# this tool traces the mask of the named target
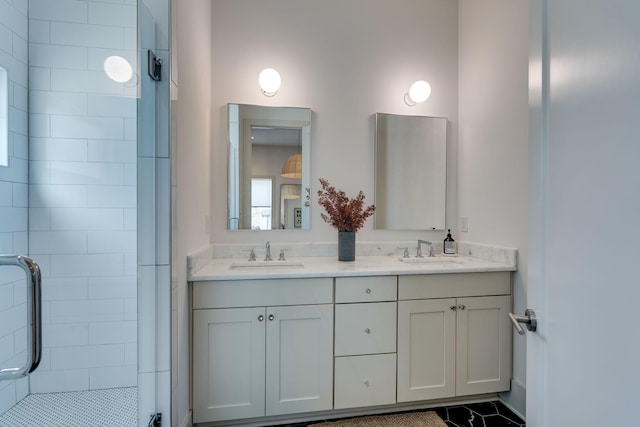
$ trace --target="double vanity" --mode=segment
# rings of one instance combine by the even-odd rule
[[[338,262],[335,257],[296,257],[281,261],[249,261],[238,259],[191,260],[189,278],[192,288],[192,389],[193,423],[205,425],[270,425],[371,413],[381,413],[464,400],[490,399],[510,388],[511,368],[511,272],[516,270],[515,251],[462,245],[462,255],[454,257],[401,258],[396,255],[359,256],[355,262]]]

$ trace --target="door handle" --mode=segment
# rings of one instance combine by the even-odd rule
[[[27,275],[28,288],[27,297],[27,312],[30,335],[28,346],[27,360],[24,366],[0,369],[0,380],[5,379],[13,379],[27,375],[35,370],[38,366],[40,362],[42,353],[42,344],[41,303],[41,273],[40,268],[37,263],[30,258],[19,255],[0,255],[0,266],[17,266],[23,269]]]
[[[526,309],[524,316],[515,315],[512,313],[508,313],[508,315],[518,333],[521,335],[525,335],[525,330],[521,327],[520,323],[524,323],[528,331],[535,332],[537,328],[537,320],[534,309]]]

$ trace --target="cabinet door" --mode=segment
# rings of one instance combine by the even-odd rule
[[[456,299],[435,299],[429,300],[399,301],[398,306],[398,364],[397,397],[398,402],[415,401],[455,396],[455,349]]]
[[[194,310],[193,320],[193,423],[265,416],[265,308],[250,308]]]
[[[279,307],[267,307],[266,381],[266,415],[274,415],[332,409],[333,371],[333,304],[321,305]]]
[[[510,388],[511,367],[511,325],[507,314],[510,310],[511,296],[493,296],[488,297],[458,298],[457,325],[457,365],[456,396],[504,391]]]

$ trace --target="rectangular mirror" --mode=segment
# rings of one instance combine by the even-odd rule
[[[375,207],[374,228],[396,230],[441,230],[445,229],[447,118],[396,115],[377,113],[375,128]]]
[[[273,107],[236,104],[228,104],[228,208],[227,229],[232,230],[263,230],[282,229],[301,230],[309,228],[309,208],[302,203],[302,188],[310,187],[310,162],[311,110],[307,108]]]

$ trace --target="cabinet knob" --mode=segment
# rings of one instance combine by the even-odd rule
[[[258,317],[258,321],[261,322],[264,320],[264,316],[263,315],[259,315]]]
[[[466,308],[466,306],[462,304],[457,307],[461,310],[465,310]]]
[[[368,380],[366,380],[365,379],[364,384],[367,388],[370,387],[370,384]]]
[[[453,305],[451,307],[450,305],[450,309],[453,311],[455,311],[459,308],[457,306]]]
[[[271,314],[268,316],[268,320],[271,321],[273,321],[275,317],[273,316],[275,315]]]
[[[363,331],[367,334],[370,334],[371,332],[372,331],[368,328],[367,328]]]
[[[365,292],[368,294],[372,294],[370,293],[372,292],[370,288],[367,288]]]

